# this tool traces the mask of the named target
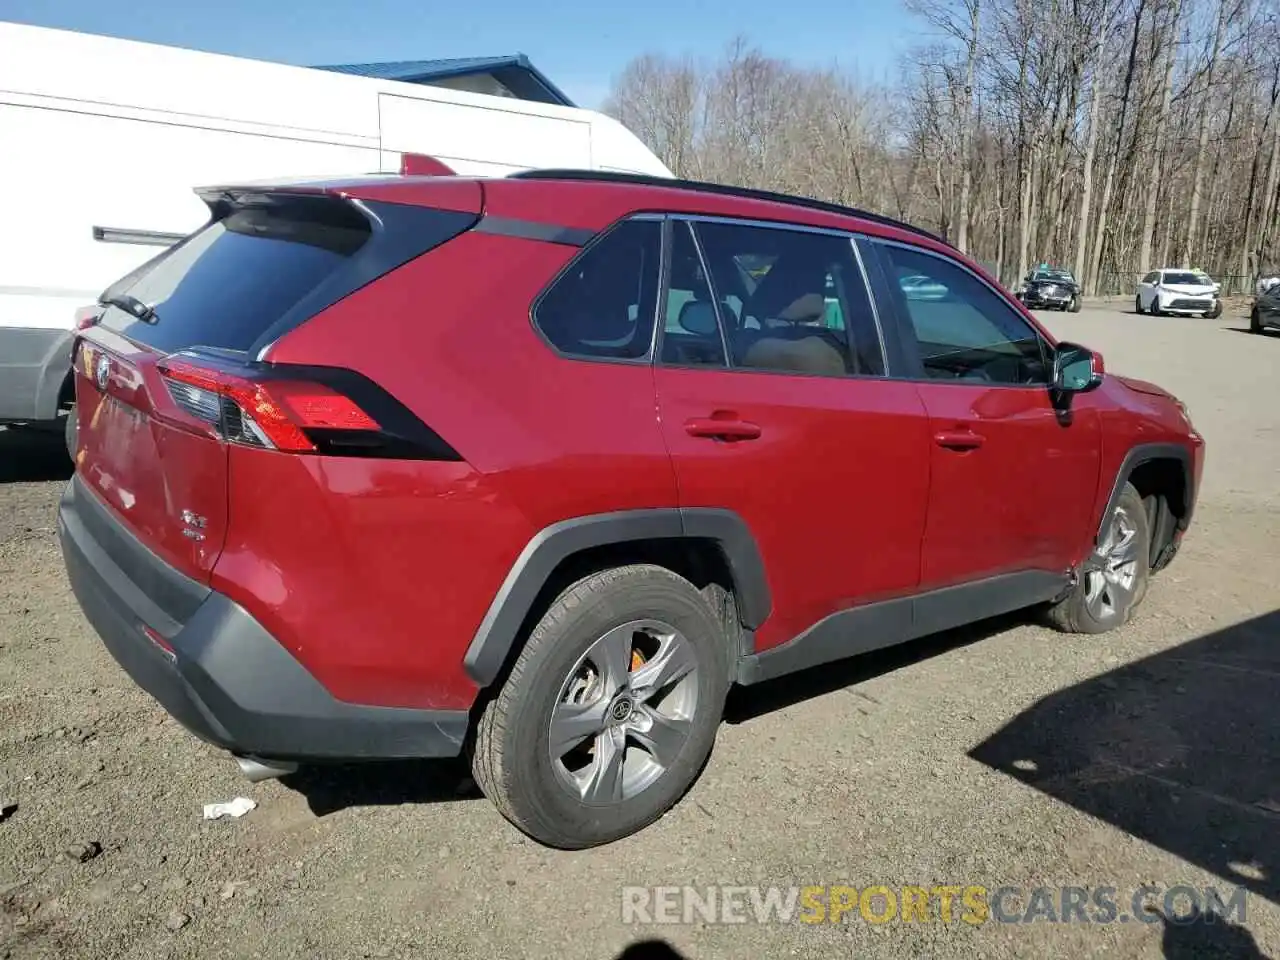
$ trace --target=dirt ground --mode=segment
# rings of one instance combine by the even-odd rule
[[[228,759],[190,737],[126,679],[86,626],[68,590],[54,536],[54,507],[66,473],[55,442],[43,448],[0,434],[0,958],[230,957],[555,957],[559,960],[611,960],[636,941],[663,941],[650,955],[687,958],[794,957],[1280,957],[1280,529],[1280,406],[1274,393],[1280,337],[1248,335],[1239,316],[1212,321],[1154,318],[1096,309],[1045,317],[1056,333],[1101,349],[1109,369],[1155,380],[1182,396],[1207,440],[1208,459],[1196,522],[1176,563],[1156,579],[1140,616],[1121,631],[1095,638],[1064,636],[1015,616],[735,695],[709,767],[679,808],[635,838],[582,854],[550,851],[522,838],[480,797],[457,765],[434,763],[304,772],[285,782],[248,785]],[[1124,922],[1009,922],[867,922],[855,909],[849,923],[710,923],[696,914],[675,924],[624,924],[624,886],[751,885],[1018,886],[1002,916],[1021,912],[1034,886],[1114,887]],[[1247,892],[1233,923],[1138,922],[1125,909],[1142,884]],[[254,798],[258,807],[239,820],[203,821],[201,805],[239,796]]]

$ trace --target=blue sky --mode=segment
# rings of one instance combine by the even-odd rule
[[[607,92],[611,77],[632,57],[646,52],[715,57],[738,32],[770,54],[813,65],[837,64],[868,79],[888,79],[895,71],[895,57],[912,43],[907,32],[912,25],[897,0],[705,0],[700,13],[690,0],[549,0],[481,0],[477,2],[429,0],[299,0],[289,4],[267,0],[28,0],[0,0],[0,20],[9,20],[291,63],[312,64],[524,53],[582,106],[596,107]]]

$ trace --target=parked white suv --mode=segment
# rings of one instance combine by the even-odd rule
[[[1220,285],[1201,271],[1167,268],[1150,272],[1143,277],[1138,286],[1134,308],[1138,314],[1149,313],[1154,315],[1171,314],[1199,314],[1206,317],[1215,318],[1221,315]]]

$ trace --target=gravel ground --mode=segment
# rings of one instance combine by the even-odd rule
[[[539,848],[506,825],[454,764],[410,764],[304,773],[286,782],[248,785],[228,759],[186,734],[126,680],[84,623],[66,585],[53,530],[54,505],[65,475],[57,449],[0,433],[0,960],[33,957],[547,957],[609,960],[640,940],[663,941],[647,955],[698,958],[776,957],[1280,956],[1280,724],[1271,706],[1280,698],[1280,512],[1280,409],[1273,388],[1280,338],[1247,336],[1239,317],[1211,321],[1151,318],[1095,309],[1046,317],[1054,331],[1102,350],[1111,369],[1158,381],[1183,397],[1208,442],[1208,460],[1197,520],[1176,563],[1154,581],[1141,615],[1124,630],[1096,638],[1064,637],[1018,616],[734,695],[712,762],[682,805],[641,835],[592,852],[562,853]],[[622,921],[623,886],[804,885],[1111,886],[1124,915],[1134,888],[1181,884],[1249,894],[1238,923],[865,923],[780,923],[629,925]],[[202,804],[249,796],[259,805],[240,820],[202,821]]]

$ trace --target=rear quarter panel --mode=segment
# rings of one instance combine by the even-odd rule
[[[566,518],[605,512],[678,505],[674,472],[658,426],[653,371],[647,363],[588,362],[559,358],[532,328],[530,302],[578,248],[470,232],[383,277],[282,338],[269,352],[269,361],[342,366],[362,372],[398,399],[464,456],[465,463],[296,459],[287,482],[251,451],[237,451],[232,463],[232,526],[217,574],[219,587],[243,602],[339,697],[360,702],[447,708],[469,705],[476,689],[462,670],[463,655],[483,615],[526,543],[542,528]]]

